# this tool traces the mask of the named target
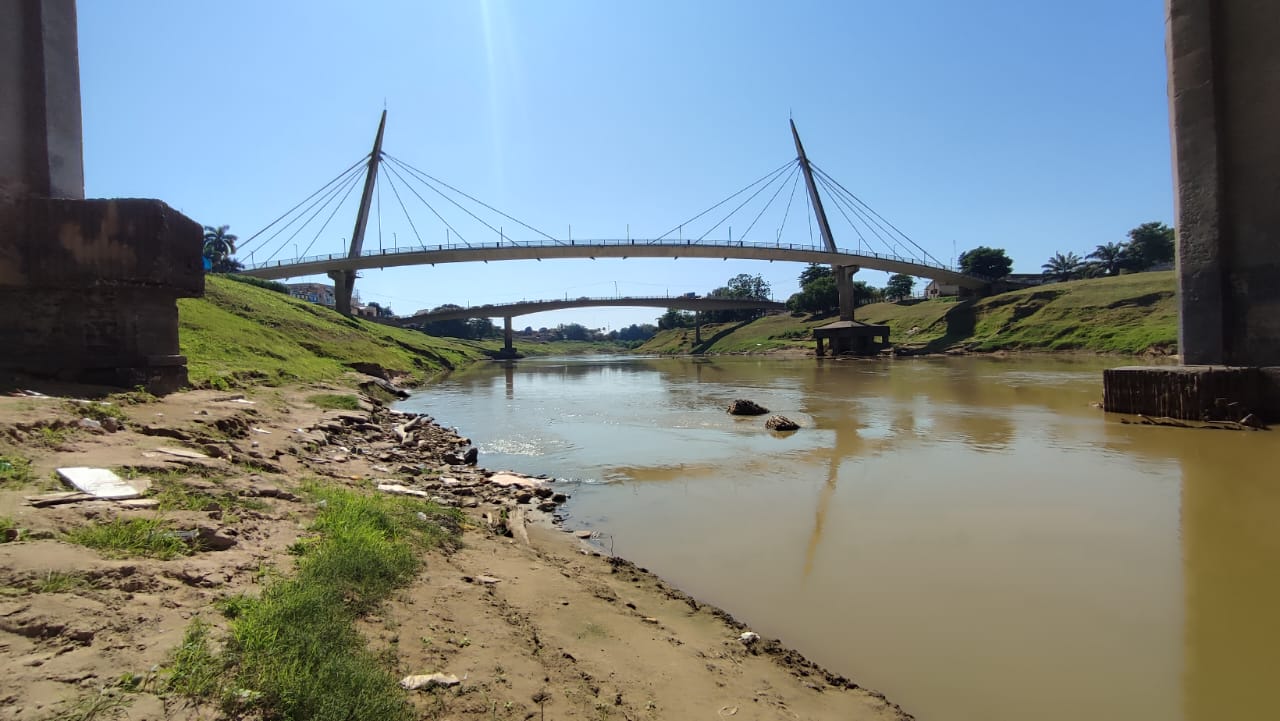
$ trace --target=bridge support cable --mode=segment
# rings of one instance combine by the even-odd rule
[[[786,188],[788,179],[789,180],[794,176],[799,176],[799,165],[793,167],[791,171],[783,180],[770,198],[756,215],[740,237],[742,241],[747,241],[750,233],[760,219],[771,206],[780,194],[782,190]]]
[[[434,192],[441,197],[461,210],[475,220],[489,229],[497,235],[501,236],[501,231],[449,197],[429,183],[419,180],[420,183]],[[435,213],[435,210],[430,205],[404,177],[398,174],[397,175],[407,188]],[[443,217],[436,213],[437,217],[444,223]]]
[[[866,239],[858,223],[849,217],[850,212],[861,221],[863,226],[874,236],[891,256],[898,256],[899,252],[892,241],[884,237],[859,209],[838,193],[835,188],[820,176],[815,176],[816,181],[826,190],[838,210],[859,237],[860,241],[867,242],[868,247],[872,246]]]
[[[419,243],[420,247],[425,248],[425,244],[412,219],[398,190],[389,173],[385,176],[388,184],[391,188],[412,230]],[[394,167],[388,166],[389,171],[394,172]],[[432,213],[436,212],[431,207]]]
[[[780,177],[784,177],[782,173],[776,175],[767,182],[763,184],[753,193],[744,200],[718,222],[697,238],[696,242],[700,242],[713,232],[749,203],[766,190]],[[779,186],[779,192],[785,185],[785,180]],[[766,209],[772,202],[772,198],[764,208]],[[776,197],[777,193],[776,191],[773,197]],[[750,225],[754,226],[755,221]],[[745,240],[745,233],[743,237]]]
[[[318,230],[312,240],[302,252],[304,258],[319,238],[321,234],[332,220],[338,211],[345,203],[347,199],[358,184],[353,182],[348,188],[339,202],[334,205],[333,209]]]
[[[685,225],[689,225],[745,192],[766,181],[771,181],[797,161],[792,159],[736,192],[687,220],[677,225],[653,240],[658,241],[666,239],[672,234],[682,229]]]
[[[247,252],[256,242],[257,246],[253,252],[259,251],[317,205],[340,190],[351,179],[359,176],[359,169],[368,159],[367,155],[347,168],[317,190],[265,226],[248,237],[239,247],[240,252]],[[266,232],[291,216],[290,220],[270,235],[263,237]],[[313,199],[312,204],[296,215],[297,211]]]
[[[358,170],[348,177],[341,185],[335,186],[324,196],[311,204],[304,212],[283,226],[272,237],[287,229],[297,221],[301,221],[297,226],[276,248],[263,262],[269,262],[287,248],[301,232],[305,229],[338,198],[342,198],[337,207],[340,207],[352,190],[359,184],[360,174]],[[296,254],[305,257],[306,251]]]
[[[563,242],[549,234],[530,225],[508,214],[427,173],[398,158],[388,155],[387,158],[418,178],[422,182],[430,181],[440,185],[453,192],[539,235],[558,244],[563,244]]]
[[[818,173],[832,183],[836,188],[885,224],[895,233],[922,254],[921,258],[941,267],[945,266],[941,262],[916,242],[854,194],[848,190],[834,178],[817,166],[814,166]]]
[[[868,249],[872,246],[867,240],[858,224],[851,219],[845,209],[843,199],[839,196],[833,193],[832,198],[838,211],[850,226],[858,237],[859,241],[858,249],[860,253],[865,245]],[[823,184],[824,188],[830,189],[825,182],[819,179]]]
[[[789,197],[788,202],[776,234],[776,242],[780,244],[782,235],[789,217],[789,212],[794,200],[794,198],[798,185],[801,176],[796,172]]]

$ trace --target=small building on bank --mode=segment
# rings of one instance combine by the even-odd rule
[[[333,285],[320,283],[286,283],[290,296],[309,302],[332,308],[336,305]]]
[[[813,329],[816,346],[816,354],[820,357],[826,355],[825,343],[829,348],[832,355],[876,355],[889,345],[890,328],[886,325],[874,325],[861,322],[856,321],[837,321]]]
[[[954,297],[960,295],[960,286],[956,285],[939,283],[937,280],[933,280],[925,287],[925,294],[926,298],[933,299],[944,297]]]

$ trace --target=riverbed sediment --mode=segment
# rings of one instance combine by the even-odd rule
[[[42,393],[0,398],[0,451],[10,467],[0,488],[0,515],[10,527],[0,548],[0,658],[10,672],[0,702],[5,718],[36,719],[105,699],[133,719],[210,718],[215,712],[165,690],[165,670],[193,618],[225,628],[217,603],[238,594],[256,594],[265,580],[291,571],[293,544],[306,537],[315,506],[306,490],[314,484],[334,484],[374,493],[417,495],[467,512],[461,548],[428,554],[425,572],[359,623],[369,645],[403,675],[446,673],[461,680],[456,686],[409,692],[423,718],[525,719],[544,714],[566,719],[718,718],[901,719],[911,717],[881,695],[815,665],[774,639],[762,638],[724,611],[701,603],[653,574],[555,525],[556,510],[568,500],[561,483],[483,468],[464,434],[428,417],[396,412],[378,400],[340,385],[249,389],[242,393],[191,391],[156,399],[114,397],[101,407],[80,403],[93,389],[48,388]],[[90,524],[138,517],[155,518],[184,537],[202,540],[191,553],[170,558],[112,557],[66,541],[68,533]],[[61,491],[49,480],[54,469],[70,466],[109,468],[145,489],[140,504],[87,500],[35,507],[29,499]],[[355,407],[335,411],[316,407],[319,396],[350,396]]]

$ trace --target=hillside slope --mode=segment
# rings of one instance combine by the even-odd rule
[[[210,274],[203,298],[179,300],[181,352],[187,356],[191,383],[198,387],[228,387],[247,382],[274,384],[289,382],[334,379],[352,368],[353,364],[373,364],[420,381],[434,374],[484,358],[484,349],[465,341],[431,337],[415,331],[386,326],[364,320],[343,317],[335,311],[254,286]]]
[[[1057,283],[972,301],[945,299],[908,303],[879,303],[858,308],[857,319],[891,326],[891,343],[902,349],[923,352],[940,352],[955,349],[983,352],[999,350],[1070,350],[1124,354],[1173,353],[1177,343],[1177,313],[1173,273],[1169,271]],[[736,353],[791,349],[812,350],[811,328],[830,322],[832,317],[812,318],[783,315],[768,316],[749,323],[703,326],[703,344],[695,347],[692,328],[663,331],[637,351],[655,353]]]

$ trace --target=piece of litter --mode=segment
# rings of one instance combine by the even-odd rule
[[[407,690],[429,689],[437,686],[450,687],[458,685],[460,681],[455,675],[439,673],[407,676],[400,681],[401,687]]]
[[[658,624],[659,622],[657,618],[651,617],[644,617],[642,622],[653,624]]]
[[[163,447],[155,449],[156,452],[177,457],[192,459],[209,459],[208,455],[190,449],[180,448]]]
[[[256,433],[263,434],[271,434],[271,431],[255,427],[251,427],[250,430]]]
[[[424,491],[410,488],[401,484],[387,483],[380,483],[375,487],[380,491],[403,495],[407,495],[425,498],[432,498],[431,494]]]
[[[475,578],[479,583],[489,585],[500,583],[501,579],[492,576],[486,575],[481,575]]]
[[[140,497],[142,489],[125,481],[109,469],[84,467],[57,468],[57,474],[64,482],[80,491],[102,499],[117,500],[130,499]]]
[[[750,645],[760,640],[760,635],[754,632],[748,631],[739,636],[739,640],[745,644]]]

